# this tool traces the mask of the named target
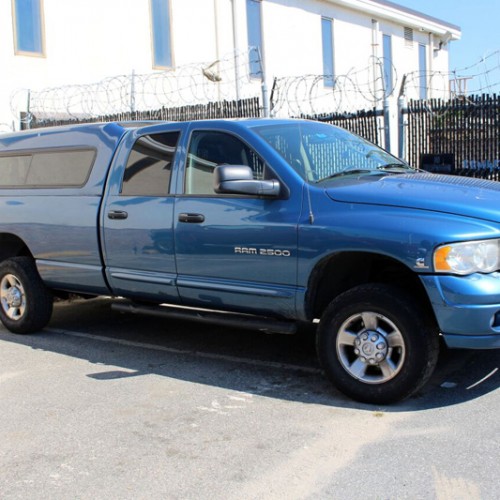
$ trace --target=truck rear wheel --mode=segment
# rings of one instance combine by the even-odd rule
[[[430,377],[437,362],[439,347],[437,331],[426,318],[424,313],[405,292],[393,286],[382,284],[370,284],[356,287],[340,295],[327,307],[320,321],[317,337],[317,350],[320,363],[326,375],[341,392],[358,401],[374,404],[388,404],[404,399],[420,389]]]
[[[7,329],[14,333],[32,333],[43,329],[49,321],[52,313],[53,297],[40,278],[34,260],[28,257],[15,257],[0,263],[0,319]]]

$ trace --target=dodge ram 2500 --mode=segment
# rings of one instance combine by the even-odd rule
[[[9,331],[23,333],[37,332],[49,323],[54,297],[72,293],[88,296],[109,295],[122,298],[115,305],[121,310],[210,321],[270,331],[293,333],[299,325],[317,320],[317,353],[323,370],[336,387],[352,398],[371,403],[391,403],[413,394],[428,380],[437,362],[440,335],[450,348],[500,348],[500,183],[421,172],[353,134],[333,126],[302,120],[226,120],[174,123],[114,123],[79,125],[0,135],[0,319]]]

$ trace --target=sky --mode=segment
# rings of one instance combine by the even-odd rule
[[[461,40],[450,43],[450,70],[466,68],[476,63],[489,54],[496,51],[500,51],[500,0],[390,0],[393,2],[455,25],[461,28],[462,34]],[[500,65],[500,54],[494,57],[496,65]]]

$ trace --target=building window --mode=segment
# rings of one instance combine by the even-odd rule
[[[170,4],[169,0],[150,0],[151,6],[151,16],[153,55],[153,67],[164,68],[172,67],[171,27],[170,16]]]
[[[328,87],[334,87],[334,58],[333,35],[333,19],[323,17],[321,20],[322,30],[322,45],[323,65],[324,85]]]
[[[392,45],[391,36],[383,34],[383,65],[384,87],[385,96],[389,96],[393,90],[393,68],[392,49]]]
[[[419,45],[419,71],[420,75],[419,96],[420,99],[427,99],[427,51],[425,45]]]
[[[249,52],[249,69],[251,77],[260,78],[262,77],[262,35],[261,12],[261,0],[246,0],[247,25]]]
[[[40,55],[44,55],[43,30],[43,9],[42,0],[13,0],[14,26],[15,49],[17,53],[22,53]]]

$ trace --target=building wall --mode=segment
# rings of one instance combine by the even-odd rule
[[[26,110],[27,93],[14,93],[19,89],[41,90],[46,88],[89,84],[117,75],[145,74],[153,72],[150,11],[149,0],[43,0],[45,43],[45,54],[41,57],[14,54],[11,0],[5,0],[0,3],[0,65],[3,83],[0,87],[0,131],[19,126],[11,111]],[[348,105],[352,108],[371,98],[373,105],[380,105],[379,70],[374,56],[382,56],[382,37],[383,33],[392,35],[394,64],[397,69],[397,84],[401,83],[402,74],[418,71],[418,44],[427,45],[427,70],[448,72],[448,47],[435,51],[439,43],[436,36],[424,31],[414,30],[414,43],[412,49],[405,46],[403,25],[378,18],[378,29],[375,33],[371,15],[353,10],[334,1],[306,0],[262,0],[263,49],[267,83],[270,88],[275,78],[321,75],[323,71],[321,28],[321,16],[333,18],[335,76],[340,78],[335,90],[339,96],[341,89],[350,85],[356,88],[362,99],[351,90],[336,101],[336,106]],[[246,0],[171,0],[172,41],[173,59],[178,75],[187,65],[212,62],[236,51],[237,62],[233,72],[241,93],[245,85],[253,85],[252,92],[260,92],[260,83],[247,81],[241,73],[247,71],[244,57],[239,53],[247,50]],[[313,84],[302,79],[302,93],[315,96],[315,109],[329,106],[332,91],[325,88],[317,77]],[[437,87],[429,96],[441,97],[447,90],[446,77],[431,82]],[[409,77],[407,88],[408,97],[418,97],[418,84]],[[292,108],[282,108],[282,113],[293,112]],[[290,95],[297,95],[297,89],[290,88]],[[233,28],[233,12],[236,16],[235,32]],[[223,96],[228,96],[226,87]]]

